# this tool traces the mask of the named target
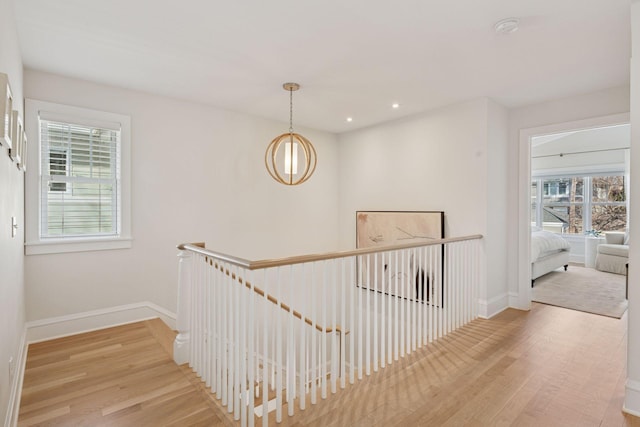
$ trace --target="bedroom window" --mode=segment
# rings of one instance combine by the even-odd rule
[[[532,225],[552,232],[574,234],[582,234],[588,230],[609,231],[626,230],[627,209],[624,176],[620,174],[576,176],[556,177],[558,176],[533,178],[531,192]]]
[[[584,179],[581,177],[552,177],[543,179],[542,218],[542,226],[550,231],[562,233],[571,233],[578,234],[583,232],[583,212],[582,205],[584,200],[583,196],[584,188]]]
[[[592,230],[608,231],[625,230],[626,226],[627,211],[626,200],[624,176],[595,176],[591,178],[592,187],[591,208],[591,214]]]

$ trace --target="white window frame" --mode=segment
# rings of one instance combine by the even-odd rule
[[[25,180],[25,254],[30,255],[121,249],[132,247],[131,224],[131,125],[129,116],[84,108],[53,103],[31,99],[25,99],[25,129],[30,141],[35,142],[28,145],[28,156],[33,167],[27,169]],[[112,124],[117,122],[120,126],[121,160],[120,181],[121,224],[119,236],[109,236],[40,238],[41,192],[40,180],[41,172],[41,159],[39,118],[41,111],[49,118],[54,117],[63,122],[70,122],[100,127],[107,123]]]
[[[543,215],[543,183],[545,179],[578,177],[583,178],[584,182],[583,195],[583,201],[575,204],[583,206],[583,233],[579,234],[566,233],[565,236],[575,236],[582,235],[593,229],[592,220],[592,206],[625,206],[627,210],[629,209],[628,200],[624,202],[593,202],[593,196],[592,192],[593,188],[592,181],[592,177],[609,176],[622,176],[625,181],[625,191],[629,184],[628,179],[623,166],[605,169],[584,169],[581,174],[574,171],[570,173],[562,173],[562,171],[556,171],[553,173],[533,174],[531,180],[536,182],[537,189],[536,202],[536,220],[531,222],[531,225],[539,228],[543,227],[542,221]]]

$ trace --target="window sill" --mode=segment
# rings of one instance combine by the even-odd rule
[[[108,237],[106,238],[74,239],[60,239],[44,240],[33,242],[29,242],[25,244],[25,255],[37,255],[62,253],[81,252],[107,250],[127,249],[132,247],[132,238],[128,237]]]

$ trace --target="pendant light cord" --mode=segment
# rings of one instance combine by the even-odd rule
[[[292,101],[293,91],[294,90],[290,89],[290,122],[289,133],[292,134],[293,132],[292,118],[293,112],[293,106]]]

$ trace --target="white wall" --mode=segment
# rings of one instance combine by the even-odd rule
[[[485,236],[487,259],[487,304],[489,313],[494,313],[508,306],[507,261],[507,230],[505,226],[508,220],[507,213],[507,181],[508,165],[507,161],[508,139],[508,113],[506,109],[494,102],[489,101],[487,119],[487,171],[486,208],[487,222]]]
[[[268,175],[264,165],[264,151],[271,140],[288,129],[288,125],[197,104],[26,70],[25,75],[25,97],[128,115],[132,125],[132,220],[133,248],[123,250],[47,255],[30,255],[26,257],[27,316],[30,321],[143,301],[150,301],[175,313],[177,276],[176,243],[205,241],[209,248],[249,259],[272,258],[304,253],[334,250],[337,245],[337,149],[335,135],[304,129],[296,129],[314,143],[318,153],[318,167],[313,177],[303,185],[291,188],[277,183]]]
[[[485,234],[485,249],[497,251],[488,254],[487,275],[490,285],[481,297],[487,301],[506,296],[504,249],[500,247],[506,240],[503,210],[506,173],[506,111],[488,99],[479,99],[373,127],[339,135],[340,179],[340,242],[343,249],[353,248],[355,244],[355,211],[362,210],[440,210],[445,212],[445,236],[460,236],[472,234]]]
[[[24,230],[23,213],[24,199],[23,195],[24,181],[24,173],[18,170],[9,157],[7,148],[4,144],[0,149],[0,422],[5,422],[8,413],[13,377],[9,376],[8,361],[12,357],[17,367],[25,321],[24,292],[24,257],[23,252]],[[0,0],[0,72],[8,74],[14,98],[14,108],[22,112],[23,105],[22,86],[22,62],[17,41],[17,35],[13,17],[11,0]],[[18,233],[15,239],[11,237],[11,216],[18,218]]]
[[[528,150],[530,146],[520,146],[520,130],[623,113],[629,112],[629,88],[625,86],[573,97],[560,99],[515,109],[509,111],[508,182],[508,236],[507,255],[509,294],[514,298],[510,300],[510,305],[522,308],[520,303],[516,302],[518,295],[519,274],[518,269],[519,245],[520,240],[526,238],[529,230],[520,230],[518,225],[519,205],[520,150]]]
[[[636,177],[630,188],[630,231],[629,274],[628,343],[626,391],[624,405],[624,410],[640,417],[640,272],[640,221],[640,186]],[[631,6],[632,48],[631,72],[631,171],[633,180],[633,174],[640,173],[640,157],[638,153],[640,149],[640,13],[640,1],[635,0]]]

